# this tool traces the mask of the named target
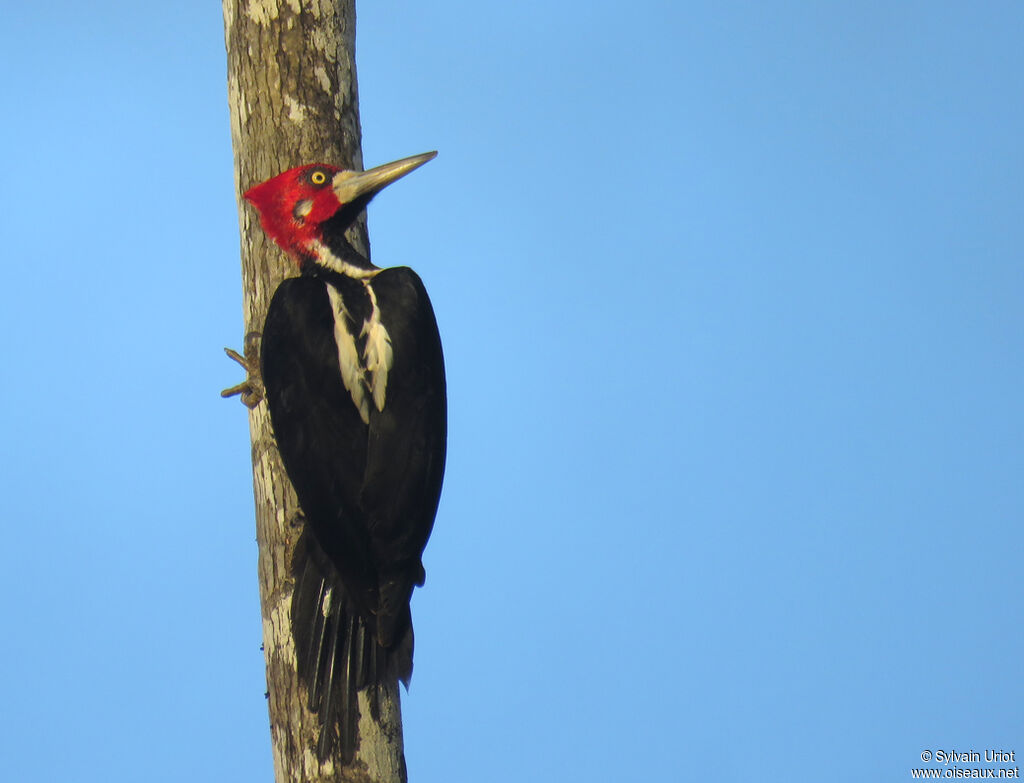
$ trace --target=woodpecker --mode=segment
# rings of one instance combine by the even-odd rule
[[[321,164],[305,165],[284,172],[247,190],[243,197],[257,209],[264,232],[298,264],[299,276],[283,280],[272,297],[262,332],[260,374],[278,449],[305,519],[292,567],[295,584],[291,607],[298,671],[311,708],[321,722],[317,753],[323,761],[339,741],[343,761],[352,761],[357,743],[358,692],[367,688],[372,712],[376,714],[378,687],[386,682],[410,682],[414,641],[409,601],[414,587],[425,583],[421,556],[432,529],[441,491],[446,451],[446,389],[442,349],[433,309],[420,277],[410,267],[378,268],[346,241],[345,232],[379,190],[436,157],[431,151],[361,172]]]

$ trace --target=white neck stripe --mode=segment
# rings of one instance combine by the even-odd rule
[[[312,240],[309,244],[309,249],[317,260],[322,265],[334,271],[349,277],[360,279],[372,278],[383,270],[377,269],[366,269],[350,263],[338,257],[324,244],[318,240]]]

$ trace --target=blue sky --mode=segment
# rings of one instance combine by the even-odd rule
[[[925,749],[1017,749],[1022,741],[1024,341],[1023,7],[1017,2],[677,3],[635,2],[360,4],[357,45],[365,160],[369,166],[434,148],[440,157],[375,200],[369,220],[375,262],[415,266],[430,289],[445,344],[450,388],[450,461],[423,588],[416,596],[417,670],[403,706],[410,780],[905,780]],[[220,8],[210,3],[106,3],[9,4],[0,36],[5,159],[0,200],[8,297],[0,312],[3,532],[0,566],[7,632],[1,649],[0,778],[19,781],[272,780],[262,661],[248,436],[244,408],[217,395],[241,377],[220,349],[242,343],[241,289]]]

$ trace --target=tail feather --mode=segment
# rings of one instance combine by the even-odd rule
[[[300,680],[305,688],[309,709],[318,714],[320,725],[317,753],[321,761],[329,757],[338,741],[343,762],[351,763],[358,744],[359,692],[366,691],[371,715],[375,720],[380,720],[379,685],[400,680],[407,685],[411,672],[413,638],[410,624],[399,643],[387,648],[380,645],[372,616],[368,619],[359,612],[334,569],[311,540],[300,540],[294,563],[295,585],[292,601],[292,626]]]
[[[310,634],[307,649],[307,656],[309,677],[308,700],[308,706],[310,710],[315,712],[320,709],[322,692],[320,685],[320,681],[323,668],[323,655],[325,648],[325,642],[329,640],[328,618],[324,611],[326,602],[330,602],[330,592],[324,579],[320,579],[316,602],[313,606],[314,610],[311,614],[310,623]]]
[[[357,667],[354,665],[358,656],[355,652],[357,628],[360,624],[355,614],[351,612],[347,617],[342,653],[339,663],[343,677],[339,690],[340,702],[340,729],[342,748],[342,756],[346,761],[353,759],[357,742],[358,706],[357,692],[359,687]]]
[[[324,613],[330,617],[330,632],[326,640],[327,652],[322,661],[323,670],[321,693],[321,727],[318,745],[318,755],[322,761],[329,755],[335,736],[335,725],[340,730],[343,759],[347,762],[354,758],[355,742],[355,729],[358,722],[358,710],[353,708],[352,699],[354,695],[349,669],[351,646],[351,635],[345,632],[346,626],[351,627],[351,617],[345,617],[344,601],[338,600],[331,606],[324,606]]]

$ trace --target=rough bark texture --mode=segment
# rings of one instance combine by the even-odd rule
[[[321,162],[362,170],[361,141],[354,56],[355,22],[354,0],[223,0],[228,69],[228,92],[240,219],[246,351],[250,360],[258,356],[258,338],[271,296],[281,280],[296,273],[294,265],[263,235],[255,212],[242,201],[240,194],[250,186],[298,164]],[[353,764],[343,768],[338,758],[319,765],[316,757],[317,717],[307,711],[298,680],[290,624],[290,602],[293,585],[290,563],[301,526],[296,497],[280,461],[265,402],[249,412],[259,555],[258,565],[275,773],[277,783],[311,783],[315,781],[350,781],[392,783],[406,780],[397,682],[383,693],[380,725],[371,719],[364,695],[360,694],[359,748]],[[364,252],[368,250],[364,220],[350,230],[350,240]]]

